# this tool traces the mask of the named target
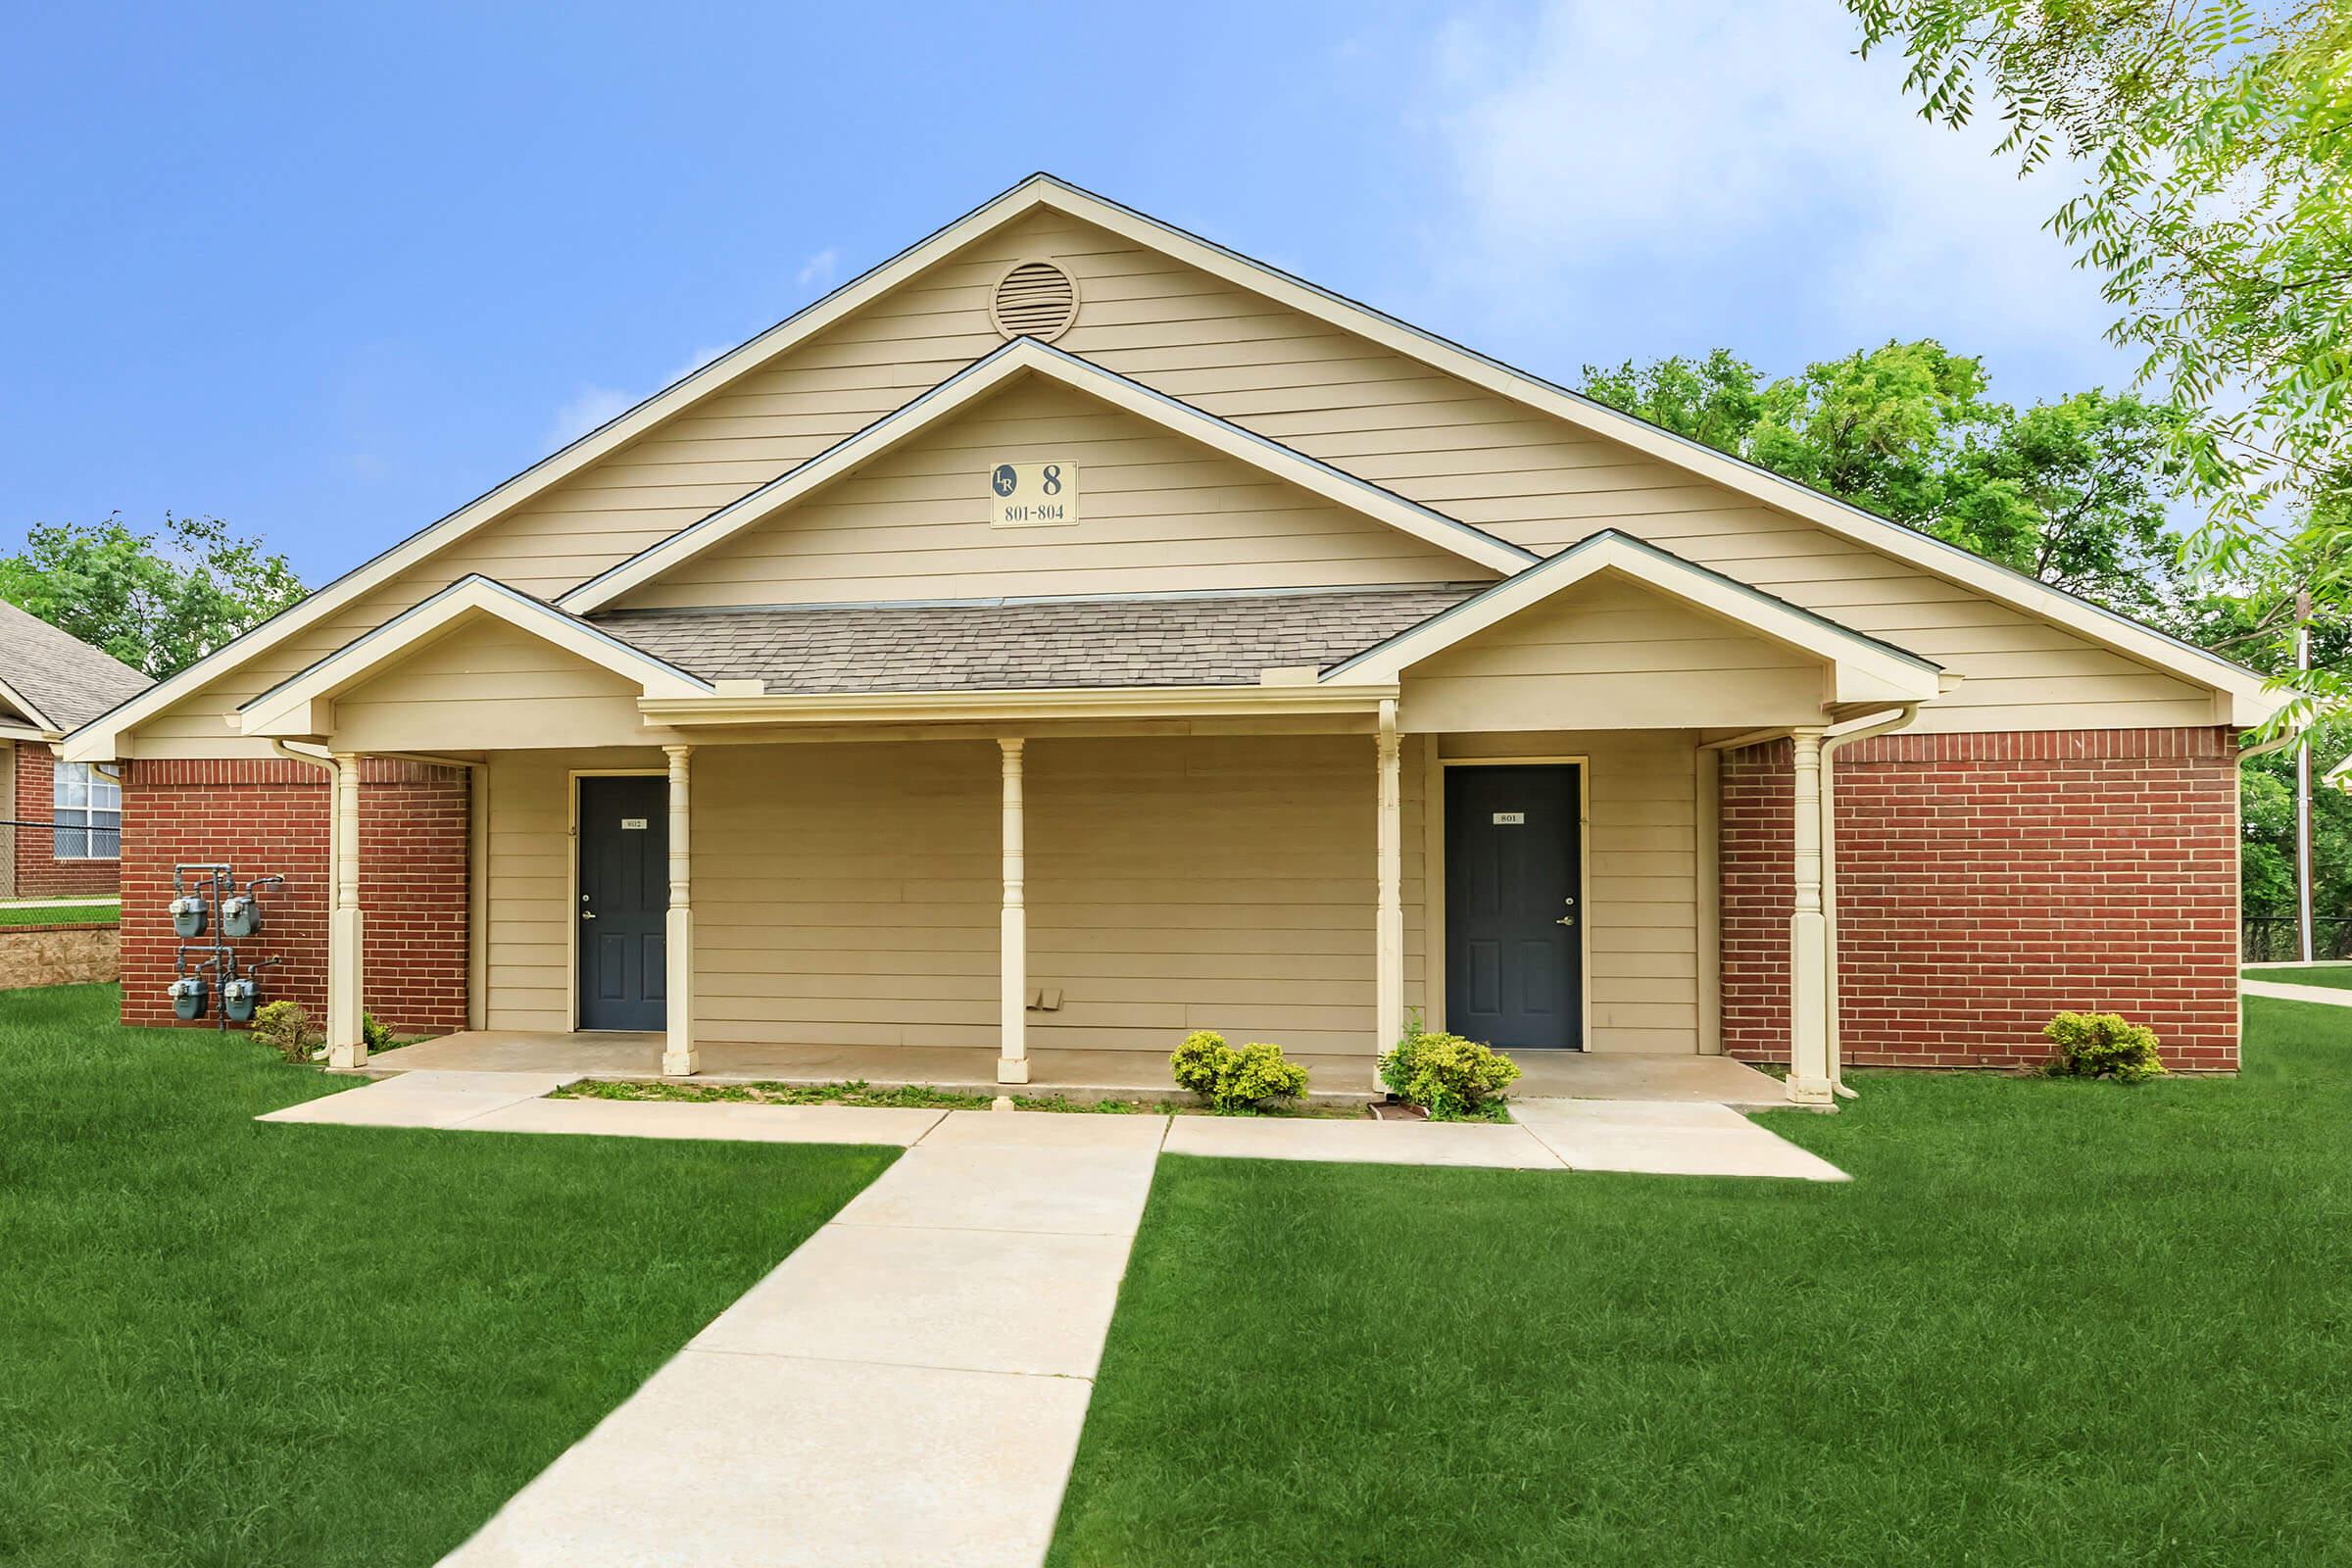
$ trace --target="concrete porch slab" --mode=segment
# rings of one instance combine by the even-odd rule
[[[761,1082],[815,1084],[859,1080],[881,1087],[917,1085],[969,1094],[1063,1095],[1078,1100],[1136,1099],[1152,1102],[1184,1098],[1169,1078],[1166,1057],[1159,1053],[1032,1048],[1030,1084],[1007,1089],[997,1084],[994,1049],[906,1046],[856,1047],[709,1043],[699,1047],[700,1069],[691,1081],[711,1084]],[[1671,1101],[1762,1106],[1787,1102],[1781,1081],[1729,1057],[1589,1054],[1570,1051],[1508,1052],[1523,1071],[1515,1091],[1520,1097]],[[466,1031],[379,1054],[363,1069],[370,1074],[533,1072],[588,1077],[660,1080],[663,1038],[657,1034]],[[1309,1071],[1310,1099],[1324,1102],[1359,1102],[1376,1097],[1370,1056],[1307,1054],[1294,1057]]]

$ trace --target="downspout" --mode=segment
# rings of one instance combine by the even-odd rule
[[[1825,919],[1827,1018],[1826,1025],[1830,1078],[1835,1096],[1854,1100],[1858,1094],[1843,1083],[1840,1024],[1840,974],[1838,933],[1835,774],[1834,760],[1838,751],[1850,742],[1882,736],[1907,727],[1916,717],[1920,704],[1912,701],[1890,711],[1825,730],[1821,745],[1820,777],[1820,837],[1822,849],[1822,890]]]

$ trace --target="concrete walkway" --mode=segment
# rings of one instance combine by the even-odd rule
[[[2245,978],[2241,978],[2241,995],[2339,1006],[2352,1006],[2352,989]]]
[[[845,1119],[872,1127],[871,1115],[930,1117],[928,1135],[514,1498],[447,1562],[453,1568],[645,1564],[742,1565],[1037,1564],[1048,1548],[1165,1124],[1160,1118],[959,1112],[856,1112]],[[552,1101],[550,1108],[708,1110],[705,1106]]]
[[[1128,1257],[1159,1154],[1431,1164],[1564,1172],[1577,1168],[1844,1180],[1841,1172],[1721,1104],[1541,1099],[1515,1102],[1511,1124],[936,1110],[545,1099],[563,1074],[412,1071],[268,1114],[261,1120],[525,1133],[898,1145],[901,1158],[444,1560],[446,1568],[832,1565],[1037,1565],[1049,1547]]]

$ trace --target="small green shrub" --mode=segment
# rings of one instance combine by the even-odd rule
[[[1424,1107],[1434,1120],[1479,1119],[1494,1115],[1507,1088],[1522,1075],[1517,1064],[1486,1045],[1450,1033],[1429,1033],[1423,1029],[1419,1012],[1410,1013],[1404,1038],[1380,1060],[1380,1079],[1400,1101]]]
[[[1287,1060],[1278,1045],[1250,1042],[1237,1050],[1212,1031],[1197,1031],[1187,1037],[1170,1057],[1170,1069],[1177,1084],[1216,1111],[1231,1112],[1253,1108],[1266,1102],[1292,1100],[1305,1093],[1309,1081],[1306,1070]]]
[[[2059,1012],[2042,1031],[2059,1049],[2059,1057],[2048,1066],[2049,1075],[2105,1078],[2128,1084],[2138,1083],[2166,1073],[2158,1053],[2158,1037],[2152,1028],[2132,1023],[2118,1013]]]
[[[322,1039],[321,1033],[312,1027],[307,1010],[296,1001],[283,1000],[266,1004],[257,1009],[251,1027],[253,1036],[277,1051],[287,1062],[297,1064],[309,1063],[313,1052]]]
[[[369,1013],[364,1012],[362,1022],[362,1036],[365,1047],[371,1054],[392,1049],[398,1045],[398,1038],[392,1030]]]

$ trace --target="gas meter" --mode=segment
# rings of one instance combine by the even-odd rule
[[[190,975],[177,978],[169,988],[176,1016],[183,1020],[192,1020],[205,1016],[208,988],[203,976]]]

